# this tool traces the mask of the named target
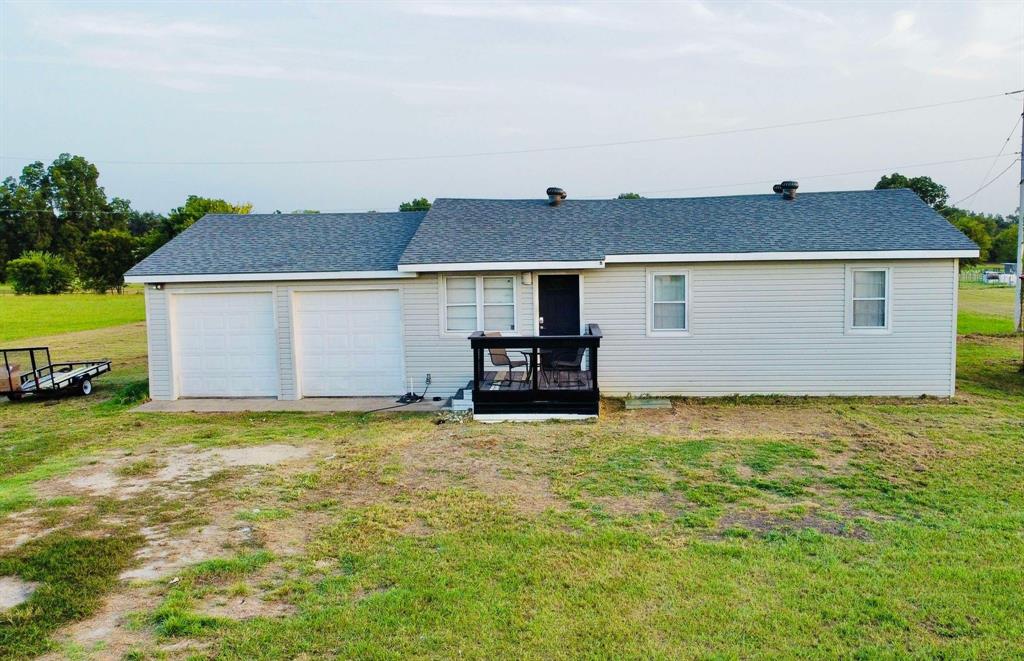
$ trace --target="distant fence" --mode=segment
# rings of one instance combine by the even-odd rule
[[[984,281],[984,271],[988,269],[977,267],[968,267],[960,270],[959,277],[960,282],[963,283],[975,282],[980,283]]]

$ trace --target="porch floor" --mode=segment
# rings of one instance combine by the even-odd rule
[[[576,390],[592,390],[591,377],[589,371],[559,371],[542,369],[538,379],[538,389],[543,390],[557,391]],[[507,371],[485,371],[480,390],[503,391],[530,390],[532,386],[524,371],[515,371],[510,379]]]

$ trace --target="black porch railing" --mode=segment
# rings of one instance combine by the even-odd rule
[[[598,324],[588,324],[583,335],[509,336],[476,332],[469,336],[474,361],[472,398],[475,412],[479,414],[521,414],[525,413],[597,415],[599,409],[598,352],[602,335]]]

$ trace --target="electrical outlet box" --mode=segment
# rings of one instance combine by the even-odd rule
[[[430,385],[432,381],[432,378],[430,373],[428,373],[427,372],[425,381],[426,385]]]

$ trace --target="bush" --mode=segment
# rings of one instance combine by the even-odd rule
[[[62,257],[44,252],[30,251],[24,253],[18,258],[7,263],[7,277],[16,294],[58,294],[71,290],[74,279],[74,268]]]

